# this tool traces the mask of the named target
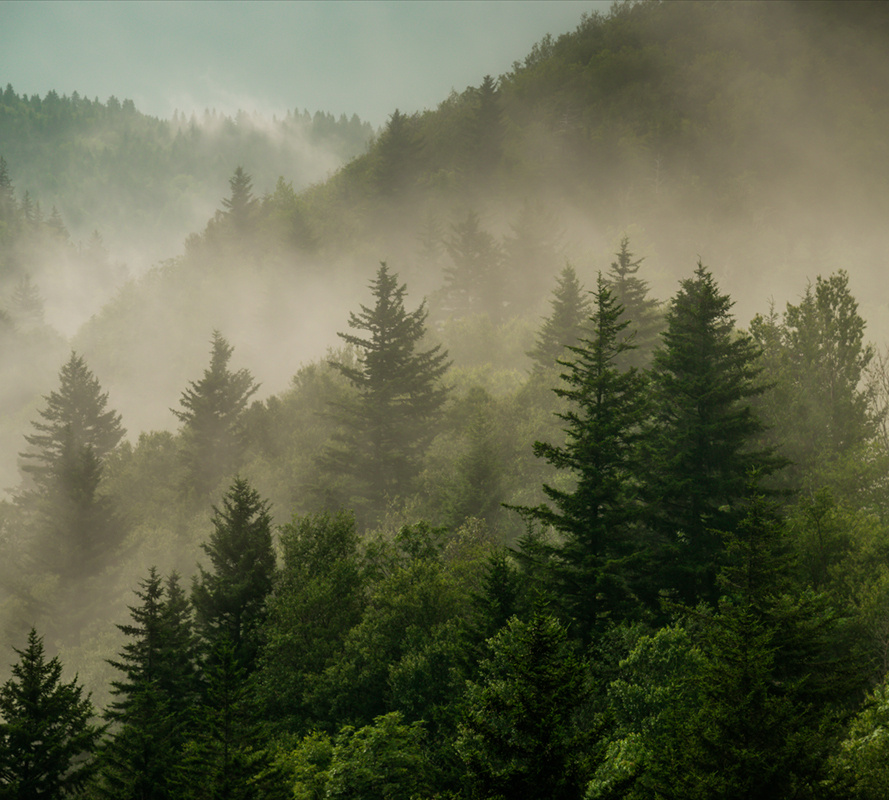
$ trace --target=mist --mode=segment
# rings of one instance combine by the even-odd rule
[[[165,98],[89,100],[99,89],[49,85],[33,96],[12,85],[0,98],[0,305],[3,342],[0,441],[0,543],[12,553],[0,587],[0,643],[18,643],[30,624],[45,623],[53,652],[64,650],[102,705],[110,702],[113,657],[132,592],[151,566],[189,582],[205,580],[209,542],[234,487],[247,480],[268,517],[270,563],[309,549],[295,532],[329,514],[349,513],[363,561],[359,620],[382,587],[400,597],[397,581],[434,551],[443,584],[467,590],[453,608],[472,609],[496,553],[515,553],[531,530],[530,516],[577,479],[538,455],[566,436],[568,392],[557,390],[589,329],[571,334],[548,365],[534,355],[569,265],[580,283],[579,309],[625,255],[660,332],[699,264],[730,299],[732,342],[771,331],[772,340],[751,342],[748,374],[764,377],[742,397],[764,424],[752,426],[744,454],[789,451],[799,460],[769,489],[786,500],[798,551],[809,554],[810,499],[830,496],[850,541],[850,575],[889,542],[889,508],[884,483],[889,337],[888,229],[889,18],[880,7],[821,3],[627,3],[579,7],[570,33],[539,36],[517,60],[484,69],[468,85],[439,91],[433,102],[373,95],[374,109],[291,110],[209,70],[197,80],[214,86],[220,109],[193,110],[198,89],[171,85]],[[415,321],[417,362],[443,364],[433,380],[398,396],[441,399],[440,406],[407,427],[395,481],[374,496],[375,476],[350,471],[385,424],[366,408],[375,329],[360,324],[381,308]],[[848,427],[831,418],[821,395],[801,398],[797,325],[804,306],[813,310],[813,360],[848,357]],[[56,391],[76,366],[114,440],[104,451],[76,440],[75,425],[55,425]],[[76,575],[58,566],[52,538],[86,519],[109,534]],[[187,416],[206,397],[225,397],[222,387],[241,386],[212,435]],[[84,480],[95,503],[79,518],[52,481],[70,469]],[[364,629],[311,667],[328,680]],[[73,442],[71,463],[30,470],[43,449],[47,462]],[[533,532],[554,549],[569,533],[550,522]],[[640,373],[649,376],[661,341],[640,345]],[[193,478],[195,452],[209,453],[200,482]],[[381,300],[380,280],[392,273],[397,289]]]

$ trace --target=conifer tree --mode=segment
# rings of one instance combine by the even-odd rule
[[[94,574],[111,559],[124,534],[124,527],[114,510],[111,500],[99,492],[104,458],[117,446],[124,434],[118,412],[106,409],[108,394],[102,392],[99,383],[80,356],[74,353],[60,372],[60,388],[45,397],[46,407],[38,412],[44,421],[32,422],[36,432],[25,437],[32,449],[22,454],[22,469],[34,482],[17,499],[33,530],[36,560],[56,574],[72,578],[87,577]]]
[[[130,608],[133,623],[117,627],[129,638],[117,659],[108,661],[122,676],[111,683],[114,699],[105,712],[106,720],[117,725],[102,752],[101,767],[103,793],[111,797],[170,798],[177,797],[173,778],[181,761],[181,753],[190,725],[190,716],[198,699],[197,689],[196,650],[184,596],[175,574],[165,584],[153,567],[136,594],[141,603]]]
[[[182,424],[182,459],[186,473],[186,488],[190,488],[199,496],[205,496],[213,490],[221,479],[233,476],[237,469],[245,446],[243,415],[250,399],[259,388],[248,370],[242,369],[233,372],[227,367],[234,349],[218,331],[214,331],[211,346],[211,361],[201,380],[190,383],[180,399],[181,410],[172,410]]]
[[[244,232],[248,227],[257,202],[252,193],[252,179],[239,164],[229,182],[231,193],[228,198],[223,199],[222,203],[231,222],[236,231]]]
[[[201,545],[212,563],[212,573],[199,566],[199,575],[193,580],[192,601],[195,612],[197,630],[204,642],[211,647],[222,641],[228,642],[240,667],[249,673],[253,670],[259,645],[259,633],[266,615],[265,600],[272,588],[275,566],[275,555],[272,547],[271,522],[268,505],[244,479],[237,478],[223,499],[222,509],[214,507],[213,531],[208,542]]]
[[[745,486],[752,469],[766,476],[782,463],[769,451],[757,450],[753,442],[764,427],[752,408],[752,400],[767,389],[760,379],[759,349],[751,337],[735,329],[730,296],[721,294],[711,274],[700,262],[692,278],[683,281],[669,308],[662,346],[655,354],[652,370],[653,419],[645,447],[649,472],[645,481],[652,523],[663,538],[667,549],[662,558],[661,587],[676,590],[681,600],[691,606],[701,600],[713,603],[717,598],[716,577],[722,542],[717,530],[733,530],[741,517],[738,504],[745,492]]]
[[[96,770],[94,756],[102,731],[100,727],[92,723],[93,709],[89,696],[84,696],[76,677],[68,683],[62,681],[62,665],[58,657],[46,660],[42,638],[32,629],[25,650],[14,649],[21,659],[12,668],[12,676],[0,689],[0,796],[16,800],[51,800],[78,795]]]
[[[663,319],[659,303],[648,296],[648,283],[637,276],[643,259],[633,260],[633,255],[629,250],[629,238],[625,235],[621,240],[617,260],[611,264],[608,276],[608,284],[618,302],[623,306],[625,318],[630,322],[623,336],[632,339],[634,349],[626,351],[622,357],[622,366],[634,366],[641,368],[648,366],[654,351],[658,344],[660,334],[663,329]]]
[[[567,369],[562,375],[563,385],[553,391],[568,402],[567,410],[557,415],[565,424],[565,445],[535,442],[534,453],[558,469],[571,471],[577,483],[570,491],[546,484],[542,487],[552,505],[518,509],[527,517],[553,527],[564,536],[562,543],[553,547],[553,569],[559,595],[564,599],[582,637],[586,639],[615,612],[625,612],[631,595],[626,560],[634,550],[633,527],[641,512],[636,494],[639,480],[638,441],[645,414],[645,380],[634,368],[624,372],[616,364],[621,355],[632,347],[622,335],[629,322],[622,319],[622,310],[600,274],[593,297],[594,309],[587,336],[568,348],[568,357],[557,362]]]
[[[407,287],[383,263],[369,286],[375,300],[373,308],[362,305],[359,314],[351,313],[349,323],[353,330],[367,332],[366,338],[356,334],[339,333],[340,338],[357,350],[357,364],[332,363],[352,384],[357,393],[353,401],[334,407],[333,415],[341,426],[341,432],[322,457],[321,465],[326,472],[349,475],[358,482],[353,492],[371,515],[383,510],[387,496],[405,492],[415,477],[418,464],[433,433],[433,426],[446,399],[446,390],[439,381],[448,368],[447,355],[438,345],[425,351],[418,348],[424,336],[427,313],[424,302],[415,311],[406,311],[404,303]]]
[[[545,320],[538,333],[534,348],[528,354],[534,362],[535,368],[540,371],[547,371],[558,368],[558,361],[567,356],[566,348],[576,346],[583,335],[590,313],[590,302],[583,290],[572,265],[566,264],[559,277],[550,302],[552,313]]]

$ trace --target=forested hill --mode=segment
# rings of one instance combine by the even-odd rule
[[[111,284],[121,276],[99,236],[78,244],[45,197],[25,193],[13,156],[0,155],[0,472],[10,489],[0,504],[0,656],[0,795],[71,797],[413,798],[869,800],[889,796],[885,732],[889,714],[889,358],[885,333],[889,82],[886,4],[635,2],[581,20],[576,32],[542,40],[523,62],[414,116],[394,111],[373,143],[327,180],[303,189],[293,173],[261,185],[246,141],[235,136],[217,200],[173,256],[124,284],[69,338],[54,322],[63,299],[77,306],[77,287]],[[127,117],[166,132],[170,152],[191,133],[106,103],[82,106],[120,122],[112,141],[129,142]],[[80,109],[81,98],[11,99],[19,111],[55,104]],[[211,165],[228,123],[193,150]],[[53,149],[70,146],[60,127]]]
[[[258,186],[270,191],[283,173],[300,189],[326,178],[353,157],[363,152],[375,131],[359,118],[296,110],[277,120],[241,111],[230,117],[212,110],[186,116],[176,111],[171,119],[160,119],[140,113],[131,101],[111,97],[103,102],[76,93],[64,97],[51,90],[42,97],[19,95],[9,83],[0,94],[0,154],[5,158],[16,188],[41,205],[47,217],[54,206],[74,238],[86,240],[95,229],[101,234],[115,259],[139,270],[179,252],[185,236],[204,225],[225,188],[227,177],[240,162],[249,168]]]

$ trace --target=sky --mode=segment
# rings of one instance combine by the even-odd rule
[[[17,93],[44,96],[49,89],[69,96],[74,90],[87,97],[131,99],[142,113],[167,118],[176,110],[187,114],[213,108],[229,115],[240,109],[278,117],[293,109],[357,115],[378,127],[397,108],[406,113],[434,108],[452,92],[478,85],[486,74],[497,76],[510,70],[547,32],[555,36],[575,29],[585,11],[608,12],[612,0],[377,0],[328,0],[324,2],[236,2],[169,0],[145,2],[0,0],[0,86],[11,84]]]

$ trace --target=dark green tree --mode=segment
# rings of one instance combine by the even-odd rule
[[[566,348],[576,346],[585,333],[590,314],[590,302],[577,277],[576,272],[570,264],[566,264],[560,274],[550,302],[552,312],[545,320],[538,333],[534,348],[528,354],[534,362],[535,369],[544,372],[559,368],[557,362],[567,356]]]
[[[237,478],[224,497],[221,509],[214,507],[213,532],[202,548],[212,563],[212,573],[199,566],[199,575],[194,578],[191,597],[195,613],[196,628],[203,641],[211,648],[223,641],[230,645],[238,666],[249,674],[254,668],[259,646],[260,633],[266,614],[266,599],[272,588],[275,569],[275,557],[272,545],[271,520],[267,503],[243,478]]]
[[[565,424],[565,444],[534,443],[534,454],[560,470],[570,471],[576,482],[570,490],[546,484],[542,487],[551,504],[519,509],[525,517],[553,528],[560,533],[560,542],[551,548],[551,566],[557,594],[564,601],[581,637],[587,640],[613,616],[629,613],[632,593],[628,561],[639,546],[634,529],[640,518],[639,485],[639,439],[646,413],[646,382],[634,367],[624,372],[617,361],[632,346],[622,335],[629,323],[622,316],[622,310],[600,273],[593,297],[594,308],[586,337],[567,349],[567,357],[558,361],[566,370],[562,375],[563,385],[553,391],[568,402],[568,408],[557,415]]]
[[[16,800],[48,800],[79,795],[95,771],[95,754],[102,732],[101,728],[91,722],[94,712],[89,696],[84,696],[76,677],[69,684],[62,681],[62,665],[57,656],[46,661],[42,638],[32,629],[25,650],[14,649],[21,659],[12,668],[12,676],[0,689],[0,797]]]
[[[263,634],[264,642],[257,685],[266,718],[272,720],[285,719],[296,727],[308,716],[306,696],[312,676],[321,672],[338,657],[347,633],[359,623],[366,603],[364,580],[359,563],[358,540],[354,518],[344,511],[334,515],[326,513],[295,519],[281,529],[280,542],[284,562],[276,577],[274,589],[268,600],[268,615]]]
[[[198,700],[197,654],[186,599],[174,574],[165,585],[153,567],[136,593],[141,604],[130,607],[132,624],[117,626],[128,638],[117,659],[109,661],[122,675],[110,685],[114,699],[106,710],[105,717],[113,726],[112,736],[103,748],[101,762],[101,791],[109,797],[170,798],[177,796],[174,778],[181,763],[182,749],[188,737],[191,715]]]
[[[564,629],[553,617],[537,612],[527,623],[515,618],[488,642],[489,656],[481,662],[479,678],[467,685],[466,710],[455,746],[466,769],[465,781],[473,798],[499,797],[555,800],[581,797],[586,736],[576,723],[576,716],[586,703],[582,669]]]
[[[665,552],[658,556],[661,588],[675,590],[682,601],[691,606],[702,600],[715,604],[717,597],[716,577],[723,538],[715,531],[734,530],[743,515],[740,505],[751,470],[766,476],[781,463],[771,452],[755,448],[755,440],[764,428],[751,403],[767,389],[760,379],[759,348],[751,337],[735,329],[729,296],[721,294],[710,272],[699,262],[693,277],[683,281],[669,308],[662,346],[655,354],[652,370],[653,420],[645,443],[648,471],[645,483],[652,525],[663,538]]]
[[[259,388],[248,370],[242,369],[233,372],[227,367],[234,349],[218,331],[213,331],[210,366],[205,371],[201,380],[194,382],[184,391],[180,400],[181,410],[172,410],[182,424],[182,458],[186,473],[187,488],[204,497],[214,490],[221,479],[232,477],[237,470],[246,444],[243,426],[243,416],[250,399]]]
[[[416,475],[419,461],[434,433],[434,425],[448,393],[440,381],[448,367],[447,354],[438,346],[425,350],[418,349],[425,334],[426,309],[423,302],[415,311],[406,311],[404,303],[406,287],[383,263],[369,286],[376,302],[372,308],[362,305],[359,314],[350,313],[349,326],[355,330],[366,332],[367,336],[342,333],[337,334],[358,353],[355,366],[343,363],[333,364],[349,381],[356,391],[354,399],[333,407],[333,414],[342,430],[322,457],[321,464],[325,472],[350,476],[356,481],[352,496],[364,506],[359,510],[373,517],[383,509],[388,498],[407,491]]]
[[[411,188],[418,165],[418,159],[422,146],[422,142],[415,128],[414,119],[396,109],[390,116],[385,128],[380,136],[375,149],[376,161],[374,168],[374,175],[377,191],[386,198],[398,198]]]

